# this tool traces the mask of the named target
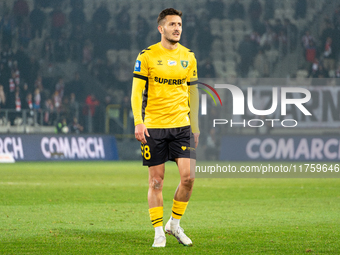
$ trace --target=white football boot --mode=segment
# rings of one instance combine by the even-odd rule
[[[165,247],[166,245],[166,239],[165,235],[161,235],[159,236],[154,238],[154,242],[152,246],[153,247]]]
[[[182,229],[179,225],[171,224],[171,218],[170,218],[165,227],[165,232],[169,234],[169,235],[173,235],[177,239],[179,243],[184,245],[185,246],[191,246],[193,245],[191,239],[185,235],[183,228]]]

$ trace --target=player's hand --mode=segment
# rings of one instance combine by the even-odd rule
[[[196,148],[197,148],[199,141],[199,137],[200,133],[194,133],[195,149]]]
[[[135,137],[136,139],[144,144],[148,143],[147,142],[145,136],[150,137],[150,136],[146,127],[143,123],[136,125],[135,128]]]

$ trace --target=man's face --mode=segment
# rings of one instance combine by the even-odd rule
[[[180,39],[182,31],[182,18],[176,15],[169,15],[165,17],[165,18],[162,22],[159,27],[161,34],[171,43],[176,43],[180,41]]]

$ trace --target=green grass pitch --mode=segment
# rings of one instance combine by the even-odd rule
[[[141,162],[68,162],[56,163],[21,163],[0,165],[0,254],[222,254],[340,254],[340,179],[196,179],[193,194],[181,224],[187,234],[193,241],[194,247],[185,247],[177,243],[175,237],[167,236],[167,246],[163,248],[151,248],[154,232],[149,219],[147,199],[148,179],[147,168],[141,166]],[[164,190],[164,222],[170,217],[173,194],[179,181],[179,175],[174,163],[168,163],[166,167]]]

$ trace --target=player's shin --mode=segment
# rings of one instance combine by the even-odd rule
[[[174,198],[173,202],[171,218],[171,225],[179,225],[180,220],[184,213],[188,204],[188,202],[184,202],[176,201]]]
[[[164,235],[163,226],[163,206],[159,207],[150,208],[149,211],[151,222],[155,230],[155,237],[162,235]]]

